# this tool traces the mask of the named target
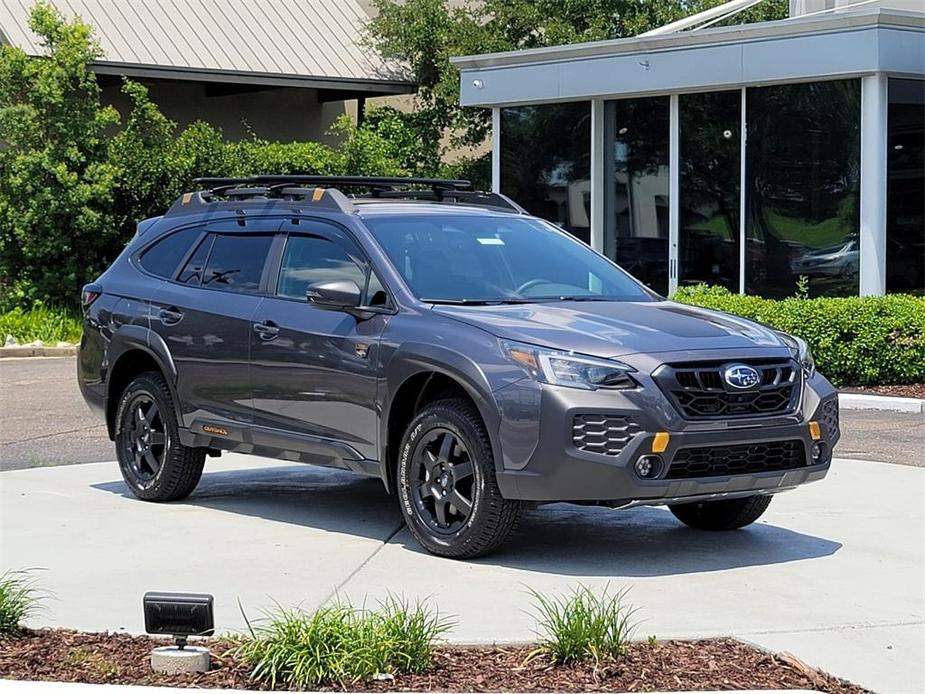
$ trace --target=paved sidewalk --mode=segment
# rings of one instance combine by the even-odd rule
[[[464,564],[423,554],[404,530],[396,506],[376,481],[343,473],[234,455],[210,462],[200,488],[188,501],[167,505],[147,504],[128,497],[113,463],[0,472],[0,567],[44,567],[36,576],[55,596],[33,623],[86,629],[142,631],[141,594],[150,589],[203,591],[215,594],[218,631],[242,629],[243,622],[236,603],[239,598],[251,618],[275,601],[315,608],[336,594],[373,602],[390,591],[411,598],[429,598],[458,621],[450,637],[457,642],[526,641],[534,636],[527,588],[562,593],[581,582],[595,588],[631,586],[631,601],[640,608],[639,638],[653,633],[660,638],[733,635],[776,650],[788,650],[812,664],[881,692],[925,691],[925,508],[925,469],[837,459],[829,479],[776,498],[762,522],[740,533],[707,533],[684,528],[664,509],[623,511],[556,505],[530,512],[513,540],[495,556]]]

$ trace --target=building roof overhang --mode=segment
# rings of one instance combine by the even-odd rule
[[[493,106],[701,90],[865,75],[879,72],[925,78],[925,12],[875,8],[702,30],[453,58],[451,62],[461,70],[461,104],[468,106]]]

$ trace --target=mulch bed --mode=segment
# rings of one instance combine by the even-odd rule
[[[841,389],[847,393],[860,393],[902,397],[919,398],[925,398],[925,383],[918,384],[898,385],[888,385],[857,387],[852,387]]]
[[[811,668],[789,654],[770,654],[734,640],[704,640],[633,644],[624,659],[603,665],[552,666],[537,658],[524,666],[529,647],[444,647],[437,652],[435,665],[429,674],[400,676],[391,681],[371,681],[347,687],[345,691],[435,691],[586,692],[766,689],[809,689],[840,694],[860,694],[866,690]],[[263,688],[249,679],[246,665],[225,654],[230,644],[219,639],[207,642],[213,655],[213,670],[203,675],[161,676],[149,671],[149,651],[166,641],[122,634],[89,634],[63,630],[26,631],[21,637],[0,641],[0,678],[140,685],[167,685],[183,687]]]

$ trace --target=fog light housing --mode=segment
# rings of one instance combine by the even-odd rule
[[[634,470],[639,477],[645,479],[653,479],[659,476],[661,472],[663,464],[661,457],[657,455],[646,455],[639,458],[634,465]]]
[[[825,461],[827,451],[827,447],[825,443],[816,441],[811,448],[811,458],[813,464],[818,464]]]
[[[173,636],[181,650],[186,646],[188,636],[211,636],[214,632],[213,596],[205,594],[149,592],[143,596],[145,631],[149,634]]]

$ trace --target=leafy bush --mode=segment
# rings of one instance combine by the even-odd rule
[[[560,597],[549,597],[531,589],[537,614],[539,645],[528,657],[546,656],[556,664],[566,664],[588,660],[598,662],[622,656],[635,628],[634,615],[636,611],[625,603],[626,589],[610,595],[608,587],[598,595],[585,586],[579,586],[571,594]]]
[[[46,344],[51,344],[61,341],[75,343],[79,341],[82,333],[81,321],[75,313],[68,309],[56,309],[37,304],[28,312],[18,307],[6,313],[0,313],[0,340],[5,340],[7,335],[11,335],[21,343],[25,343],[40,340]]]
[[[925,382],[925,298],[903,295],[891,295],[879,297],[815,298],[790,298],[782,300],[770,300],[755,296],[742,296],[733,294],[724,288],[701,286],[681,288],[673,298],[681,302],[723,311],[761,322],[771,327],[803,338],[811,347],[819,370],[836,385],[860,385],[901,384]]]
[[[21,622],[38,608],[39,602],[39,596],[34,586],[34,582],[26,571],[7,571],[0,575],[0,637],[16,635],[21,630]]]
[[[397,598],[388,598],[375,610],[357,609],[344,602],[310,613],[297,609],[279,609],[269,614],[265,623],[250,627],[250,635],[234,649],[235,654],[251,666],[253,679],[300,689],[334,684],[341,685],[367,679],[378,673],[400,674],[421,673],[431,666],[436,643],[449,628],[448,622],[419,602],[412,607]]]

